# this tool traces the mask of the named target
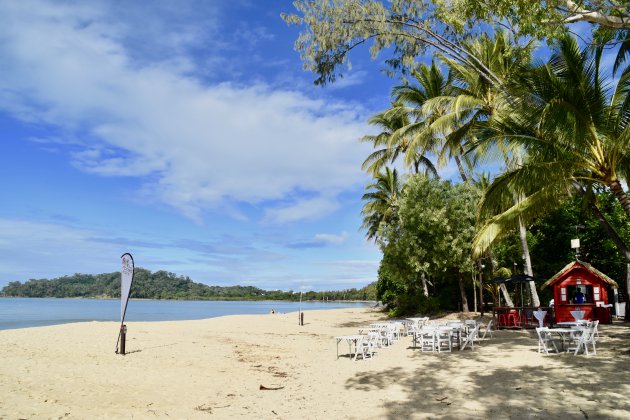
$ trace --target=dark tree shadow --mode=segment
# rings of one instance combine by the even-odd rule
[[[532,331],[501,331],[473,351],[469,350],[438,354],[409,349],[409,357],[418,362],[418,368],[412,372],[401,368],[360,372],[346,382],[347,389],[381,393],[392,386],[400,387],[403,393],[393,401],[384,401],[388,419],[399,419],[403,417],[424,418],[515,418],[552,418],[580,419],[589,418],[630,418],[630,400],[627,396],[630,389],[630,326],[623,324],[600,327],[601,336],[597,346],[598,355],[589,356],[568,354],[537,355],[537,334]],[[518,351],[520,365],[513,367],[503,361],[503,356]]]

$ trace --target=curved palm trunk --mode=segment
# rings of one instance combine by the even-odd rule
[[[613,180],[615,181],[610,182],[608,186],[619,202],[622,206],[628,217],[630,218],[630,200],[623,189],[620,182],[617,180]]]
[[[458,156],[454,156],[454,159],[457,165],[460,176],[463,182],[467,182],[468,178],[467,177],[463,166]]]
[[[502,282],[499,286],[500,293],[502,294],[506,304],[507,307],[513,308],[514,304],[510,297],[506,287]],[[498,268],[498,264],[495,258],[491,249],[489,249],[488,253],[492,267],[492,272],[496,272],[497,268]]]
[[[626,268],[626,305],[630,303],[630,251],[616,231],[609,223],[596,204],[590,204],[591,213],[597,218],[601,226],[606,232],[609,237],[615,244],[618,249],[627,261]],[[625,316],[625,320],[630,322],[630,311],[627,306],[626,307]]]
[[[506,287],[504,283],[503,283],[499,285],[499,287],[503,296],[507,307],[513,308],[514,306],[514,304],[510,297]]]
[[[525,274],[533,277],[533,273],[530,254],[526,236],[526,228],[522,220],[523,219],[519,219],[519,234],[524,257],[524,266]],[[529,282],[529,287],[532,298],[532,303],[534,307],[540,307],[540,302],[534,280]]]
[[[610,182],[609,187],[623,208],[627,216],[630,218],[630,200],[623,189],[620,182],[617,180]],[[626,284],[626,310],[625,319],[630,321],[630,311],[628,310],[628,306],[630,303],[630,263],[627,267]]]

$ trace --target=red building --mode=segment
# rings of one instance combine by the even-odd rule
[[[541,286],[541,290],[548,286],[553,287],[555,318],[556,322],[575,321],[570,311],[584,311],[583,319],[598,320],[602,323],[611,323],[609,296],[610,289],[619,287],[616,282],[587,263],[578,260],[569,264]]]

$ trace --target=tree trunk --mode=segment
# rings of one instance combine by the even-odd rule
[[[464,285],[464,281],[462,273],[458,270],[458,277],[460,292],[462,304],[462,311],[465,313],[469,313],[469,309],[466,296]]]
[[[530,254],[526,235],[526,228],[522,220],[519,217],[519,232],[524,259],[524,264],[525,274],[533,277],[533,273]],[[534,280],[529,282],[529,287],[532,298],[532,303],[534,307],[539,308],[540,306],[540,302]]]
[[[464,183],[466,183],[468,179],[466,175],[465,171],[461,162],[461,161],[458,156],[454,156],[454,159],[457,165],[460,175],[461,178]]]
[[[613,241],[620,252],[624,257],[629,264],[630,262],[630,252],[621,238],[613,227],[609,223],[596,204],[591,203],[589,206],[591,212],[598,220],[600,225],[604,230],[612,241]]]
[[[628,217],[630,218],[630,200],[627,196],[621,185],[621,183],[617,180],[616,180],[609,183],[609,187],[611,191],[615,196],[622,206]]]
[[[499,287],[502,293],[507,306],[511,308],[515,307],[514,306],[514,304],[510,297],[506,287],[504,283],[503,283],[499,285]]]
[[[506,287],[504,283],[499,285],[500,292],[503,296],[507,307],[513,308],[514,306],[513,302],[510,297]],[[497,269],[498,263],[494,257],[493,253],[491,249],[489,249],[488,254],[489,255],[493,274]]]
[[[479,295],[480,315],[483,316],[484,314],[484,310],[483,289],[484,291],[483,282],[483,268],[482,264],[478,262],[479,272]]]
[[[477,296],[476,283],[474,271],[471,277],[473,284],[473,312],[477,312],[478,308],[477,303]]]
[[[421,281],[423,290],[423,294],[426,298],[427,297],[429,296],[427,282],[426,275],[423,271],[421,274]]]

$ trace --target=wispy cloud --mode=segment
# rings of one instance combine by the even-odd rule
[[[365,130],[362,111],[355,106],[312,99],[297,91],[274,89],[262,82],[247,85],[207,84],[195,77],[200,61],[191,52],[217,28],[212,24],[193,22],[180,32],[177,24],[165,30],[162,19],[167,15],[163,6],[150,16],[130,16],[116,23],[106,3],[53,3],[26,1],[2,3],[0,10],[0,57],[5,64],[0,69],[0,106],[18,118],[54,127],[72,139],[82,139],[67,150],[74,165],[84,171],[105,176],[132,176],[144,179],[143,192],[149,197],[170,205],[189,218],[201,222],[209,209],[225,208],[231,203],[247,203],[261,206],[267,221],[277,223],[318,218],[339,209],[337,194],[361,181],[360,164],[366,150],[356,142]],[[166,58],[158,56],[149,44],[143,50],[141,41],[162,30],[171,51]],[[141,21],[148,29],[139,35],[128,27]],[[291,194],[297,190],[312,191],[316,198]],[[202,1],[208,16],[213,16],[211,7]],[[260,28],[257,36],[273,36]]]
[[[340,234],[316,234],[312,240],[297,242],[292,243],[287,246],[290,248],[299,249],[318,248],[322,248],[332,246],[338,246],[343,244],[348,238],[347,232],[343,232]]]

